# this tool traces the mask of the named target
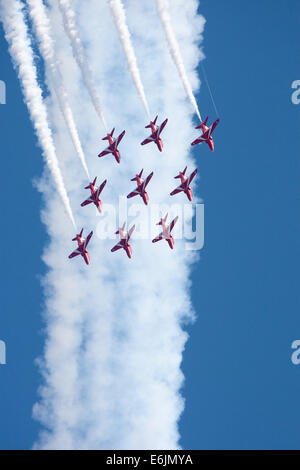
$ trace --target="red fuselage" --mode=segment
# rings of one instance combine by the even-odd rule
[[[174,247],[174,242],[173,237],[171,233],[178,219],[177,215],[168,226],[166,223],[166,219],[167,221],[168,214],[166,214],[166,216],[160,220],[160,222],[156,225],[162,225],[162,230],[157,237],[155,237],[152,241],[153,244],[162,240],[166,240],[167,241],[170,248],[173,249]]]
[[[71,259],[80,255],[82,256],[86,264],[89,265],[89,256],[87,248],[87,246],[93,234],[93,231],[90,232],[86,239],[82,239],[83,227],[81,231],[81,232],[75,236],[76,237],[71,240],[73,241],[77,241],[78,247],[69,255],[69,259]]]
[[[163,219],[162,221],[162,228],[163,230],[162,234],[163,238],[167,241],[171,249],[175,248],[174,247],[174,242],[172,234],[171,234],[169,225],[166,225],[166,223]]]
[[[188,184],[188,178],[186,178],[181,172],[180,176],[181,184],[182,184],[184,188],[183,191],[187,196],[190,202],[191,200],[192,202],[192,192],[190,186]]]
[[[163,146],[162,140],[160,136],[158,134],[158,129],[157,129],[155,124],[153,123],[151,123],[151,126],[152,136],[151,136],[154,140],[160,152],[162,152]]]
[[[138,176],[137,177],[137,184],[138,188],[137,190],[142,198],[146,206],[147,204],[148,206],[148,195],[146,191],[143,187],[144,180]]]
[[[87,265],[89,265],[89,254],[87,249],[85,248],[84,247],[84,241],[81,236],[77,236],[78,250],[79,250],[81,255],[84,259]]]
[[[160,136],[160,135],[166,125],[168,121],[168,117],[163,121],[161,125],[157,126],[156,127],[156,123],[158,116],[154,119],[154,121],[150,121],[150,124],[144,127],[152,129],[151,130],[151,135],[145,139],[141,142],[141,145],[145,145],[151,142],[154,142],[157,146],[160,152],[162,152],[163,146],[162,140]]]
[[[120,229],[120,242],[119,242],[122,246],[122,247],[125,251],[129,259],[132,255],[131,246],[127,238],[127,234],[126,233],[125,234],[123,229]]]
[[[117,251],[123,248],[129,258],[131,258],[132,254],[131,250],[131,246],[129,242],[131,236],[135,228],[135,224],[129,229],[128,233],[124,230],[125,226],[125,222],[124,221],[123,227],[119,228],[117,232],[114,233],[121,235],[120,236],[120,241],[111,249],[111,253]]]
[[[205,140],[205,141],[208,145],[211,151],[214,151],[214,144],[213,139],[211,133],[210,136],[206,139]],[[205,134],[206,130],[207,132],[209,128],[208,128],[203,122],[201,126],[202,128],[203,134]]]
[[[143,168],[140,173],[136,174],[135,178],[131,179],[131,181],[135,181],[137,182],[137,186],[134,191],[133,191],[127,195],[127,198],[131,198],[136,196],[138,195],[142,198],[145,205],[148,205],[148,195],[146,191],[146,188],[150,181],[153,175],[153,172],[150,173],[145,179],[146,180],[142,179]]]
[[[114,155],[115,159],[116,159],[117,163],[120,163],[120,154],[118,148],[118,146],[120,143],[125,134],[125,130],[115,139],[113,135],[115,129],[113,129],[110,134],[106,134],[108,135],[101,140],[107,140],[109,143],[108,147],[102,151],[98,155],[98,157],[102,157],[106,155],[110,154]]]
[[[90,185],[91,197],[91,198],[96,206],[100,214],[101,212],[102,214],[102,203],[99,195],[97,198],[97,191],[96,187],[92,184]]]
[[[118,164],[119,162],[120,164],[120,154],[118,149],[116,145],[115,144],[116,140],[110,135],[108,135],[108,138],[110,149],[115,158]]]
[[[98,188],[97,189],[95,185],[97,177],[96,177],[92,183],[91,181],[89,185],[84,188],[86,189],[90,189],[91,194],[90,197],[81,203],[81,207],[83,207],[90,204],[94,204],[97,208],[100,214],[101,212],[102,214],[102,203],[100,197],[100,195],[106,184],[107,180],[104,180]]]
[[[202,131],[202,135],[201,135],[195,140],[190,144],[193,146],[199,144],[203,142],[207,143],[211,151],[214,151],[214,143],[212,138],[212,134],[214,131],[220,120],[219,118],[211,125],[213,126],[207,127],[206,125],[208,118],[208,116],[203,123],[202,121],[200,125],[195,128],[197,129],[201,129]]]

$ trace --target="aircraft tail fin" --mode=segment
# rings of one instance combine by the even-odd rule
[[[184,176],[186,172],[187,168],[187,165],[184,170],[181,172],[180,171],[178,175],[174,177],[174,179],[178,179],[181,178],[182,174]]]
[[[124,222],[122,227],[119,228],[115,233],[115,234],[119,234],[121,229],[122,230],[124,231],[126,223],[127,222]]]
[[[150,124],[144,127],[147,128],[151,128],[153,124],[154,125],[155,125],[158,117],[158,115],[157,115],[154,120],[155,121],[150,121]]]
[[[109,140],[109,137],[112,137],[114,132],[115,128],[113,128],[110,134],[106,134],[108,135],[101,139],[104,140]]]
[[[140,178],[141,178],[143,171],[143,169],[142,169],[139,174],[137,174],[133,179],[132,177],[131,181],[137,181],[139,177]]]
[[[203,129],[204,124],[206,126],[208,119],[208,115],[204,121],[203,123],[202,120],[200,125],[195,127],[197,129]]]
[[[164,221],[165,223],[166,221],[168,216],[168,212],[163,219],[162,217],[160,220],[156,225],[162,225]]]
[[[75,238],[72,239],[72,241],[77,241],[77,237],[82,237],[83,232],[83,228],[82,228],[79,234],[77,234]]]
[[[96,176],[93,181],[94,182],[90,182],[89,185],[84,188],[85,189],[90,189],[92,184],[94,187],[97,179],[97,176]]]

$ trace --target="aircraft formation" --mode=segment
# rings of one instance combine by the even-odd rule
[[[141,197],[145,205],[148,205],[149,199],[146,188],[154,174],[153,170],[144,180],[142,177],[143,169],[130,181],[135,181],[137,184],[136,188],[127,195],[127,199],[137,196]],[[116,138],[113,137],[115,129],[114,127],[111,132],[101,140],[108,140],[109,144],[108,147],[99,153],[98,157],[102,157],[108,155],[114,156],[117,163],[120,164],[121,156],[118,147],[125,134],[125,130]],[[197,173],[197,168],[187,177],[186,175],[187,167],[173,178],[181,180],[180,185],[171,192],[170,197],[182,192],[187,196],[189,201],[192,201],[192,191],[190,186],[192,181]],[[211,151],[214,151],[214,143],[212,134],[219,122],[219,118],[209,127],[207,127],[208,116],[196,129],[201,129],[202,133],[199,137],[192,142],[190,146],[194,146],[203,142],[207,143]],[[125,228],[126,222],[114,233],[120,235],[120,241],[110,250],[113,252],[122,249],[126,252],[128,258],[132,258],[132,249],[130,243],[130,239],[135,228],[135,224],[126,232]],[[174,240],[171,233],[178,219],[177,215],[168,226],[167,221],[168,213],[156,224],[162,226],[162,230],[152,241],[152,244],[162,240],[166,240],[170,248],[174,249]],[[151,123],[144,128],[151,128],[151,135],[140,143],[143,145],[154,142],[161,153],[163,149],[161,134],[169,119],[164,120],[161,125],[156,125],[158,115],[154,120],[149,122]],[[85,189],[90,189],[90,197],[80,204],[83,207],[93,203],[99,212],[102,213],[102,204],[100,196],[107,182],[105,179],[97,189],[96,184],[97,176]],[[88,266],[89,263],[89,255],[87,246],[93,234],[92,230],[85,240],[83,237],[83,227],[81,232],[74,237],[71,241],[77,241],[78,246],[69,256],[70,259],[75,257],[81,255]]]

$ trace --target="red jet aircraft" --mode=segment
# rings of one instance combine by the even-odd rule
[[[152,240],[152,243],[154,243],[164,239],[167,241],[171,249],[175,248],[174,247],[174,241],[171,232],[173,230],[174,226],[178,219],[178,215],[172,221],[169,226],[165,224],[168,216],[168,212],[165,217],[160,220],[156,225],[162,225],[163,230],[157,237]]]
[[[114,246],[111,250],[111,252],[114,252],[122,248],[125,250],[128,257],[131,258],[132,251],[131,250],[131,246],[129,242],[131,236],[135,228],[135,225],[132,226],[128,232],[124,231],[125,227],[125,221],[123,225],[123,226],[119,228],[119,230],[114,234],[120,234],[120,240],[118,244]]]
[[[211,127],[208,128],[206,125],[207,124],[208,116],[203,123],[202,121],[200,125],[195,128],[198,129],[202,129],[202,135],[190,144],[193,146],[203,142],[206,142],[211,150],[212,151],[214,151],[214,143],[211,135],[216,127],[220,120],[218,119],[213,123]]]
[[[89,204],[94,203],[100,214],[102,211],[102,201],[101,203],[100,195],[106,184],[107,180],[104,180],[98,189],[95,186],[96,181],[97,177],[96,176],[93,182],[92,182],[86,187],[83,189],[90,189],[91,191],[91,196],[83,202],[81,204],[82,208],[83,207]]]
[[[174,177],[175,179],[180,178],[181,182],[181,184],[174,190],[169,194],[172,196],[178,193],[183,192],[188,196],[189,201],[192,201],[192,192],[190,186],[190,184],[195,176],[197,172],[196,168],[187,179],[185,176],[187,168],[186,166],[185,169],[176,176]]]
[[[118,148],[118,146],[123,137],[125,133],[125,130],[119,135],[117,139],[113,139],[113,134],[115,129],[114,127],[110,134],[106,134],[108,135],[101,140],[108,140],[109,142],[109,146],[98,155],[98,157],[102,157],[110,153],[113,154],[118,164],[119,162],[120,164],[120,154]]]
[[[149,125],[145,126],[145,128],[151,128],[152,134],[142,142],[141,143],[142,146],[151,142],[155,142],[159,150],[162,151],[163,145],[162,140],[160,136],[161,133],[167,123],[168,119],[165,119],[165,120],[160,126],[156,127],[156,122],[158,117],[157,115],[153,122],[151,120]]]
[[[70,259],[80,255],[83,257],[87,265],[89,264],[89,254],[87,248],[86,248],[93,234],[93,231],[90,232],[86,239],[82,238],[83,228],[80,233],[76,235],[76,237],[71,241],[77,241],[78,245],[78,248],[69,255]]]
[[[143,172],[143,168],[140,173],[135,176],[137,177],[132,178],[131,181],[137,181],[137,188],[129,194],[128,193],[127,198],[131,198],[137,195],[141,196],[146,206],[147,204],[148,206],[148,195],[146,191],[146,187],[150,181],[153,175],[153,172],[150,173],[144,181],[141,177]]]

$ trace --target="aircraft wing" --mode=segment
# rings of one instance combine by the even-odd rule
[[[99,154],[98,153],[98,157],[102,157],[110,153],[112,153],[112,149],[111,151],[110,147],[108,147],[104,150]]]
[[[128,197],[126,198],[131,198],[139,194],[138,188],[137,188],[126,196]]]
[[[183,189],[181,185],[178,187],[169,194],[172,196],[179,193],[183,191]]]
[[[168,119],[166,119],[160,126],[158,130],[158,137],[162,131],[167,123],[168,121]]]
[[[123,137],[125,133],[125,129],[118,137],[116,140],[116,147],[118,146]]]
[[[84,242],[84,248],[86,248],[93,234],[93,231],[91,231]]]
[[[152,240],[152,243],[154,243],[159,241],[163,239],[162,234],[161,232],[159,235]]]
[[[141,145],[144,145],[149,143],[155,140],[152,136],[150,136],[147,138],[142,142],[141,141]]]
[[[211,129],[211,133],[212,133],[218,124],[220,120],[221,119],[218,119],[212,124]]]
[[[173,219],[170,225],[170,232],[172,231],[178,219],[178,216],[176,216],[175,219]]]
[[[91,197],[89,197],[89,198],[85,200],[85,201],[81,203],[81,207],[83,207],[87,205],[92,203],[93,201]]]
[[[81,254],[81,253],[77,248],[76,250],[72,252],[69,256],[69,259],[73,258]]]
[[[133,225],[130,229],[127,235],[127,240],[129,240],[135,228],[135,225]]]
[[[119,242],[118,244],[114,246],[111,250],[111,252],[114,252],[122,248],[123,247],[121,243]]]
[[[147,177],[144,183],[144,188],[146,188],[146,187],[150,181],[153,175],[153,170]]]
[[[191,143],[192,146],[199,144],[205,141],[206,139],[202,136],[198,138]]]
[[[197,169],[195,169],[189,177],[188,180],[188,187],[197,173]]]
[[[98,198],[104,188],[106,184],[107,180],[104,180],[100,186],[97,191],[97,198]]]

